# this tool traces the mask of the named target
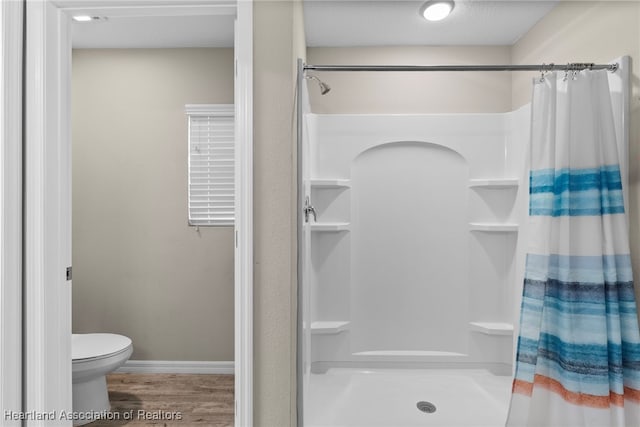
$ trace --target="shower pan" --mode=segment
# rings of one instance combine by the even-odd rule
[[[503,425],[508,408],[522,288],[527,227],[529,106],[501,114],[415,114],[405,115],[313,114],[309,106],[304,78],[302,82],[300,107],[299,194],[300,203],[299,258],[299,426],[490,426]],[[628,59],[620,58],[620,68],[610,76],[621,153],[626,153],[626,134]]]

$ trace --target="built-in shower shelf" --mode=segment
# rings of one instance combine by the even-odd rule
[[[311,231],[316,232],[338,232],[349,231],[349,223],[311,223]]]
[[[471,179],[469,182],[469,187],[479,188],[498,189],[506,189],[517,188],[519,184],[519,180],[516,178],[499,178],[497,179]]]
[[[315,335],[322,335],[337,334],[347,330],[349,325],[349,321],[316,321],[311,323],[311,333]]]
[[[343,188],[350,188],[350,180],[346,179],[312,179],[310,182],[312,188],[338,189]]]
[[[495,322],[469,322],[470,330],[488,335],[511,336],[513,335],[513,325],[509,323]]]
[[[484,223],[474,222],[469,224],[469,231],[492,232],[502,233],[507,232],[518,232],[518,224],[510,223]]]

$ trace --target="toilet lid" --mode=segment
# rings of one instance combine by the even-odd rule
[[[126,350],[132,343],[131,339],[123,335],[104,333],[94,333],[90,334],[72,334],[72,360],[96,358],[104,357],[116,353]]]

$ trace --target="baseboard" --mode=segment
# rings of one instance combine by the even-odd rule
[[[167,361],[145,360],[128,360],[124,365],[115,371],[117,373],[165,373],[188,374],[234,374],[234,361]]]

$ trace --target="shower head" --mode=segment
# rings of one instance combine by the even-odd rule
[[[319,86],[321,95],[324,95],[328,93],[331,89],[331,87],[327,84],[320,80],[317,76],[311,75],[307,75],[306,78],[308,79],[312,79],[317,81]]]
[[[330,91],[331,89],[329,85],[321,81],[319,83],[320,90],[322,95],[324,95]]]

